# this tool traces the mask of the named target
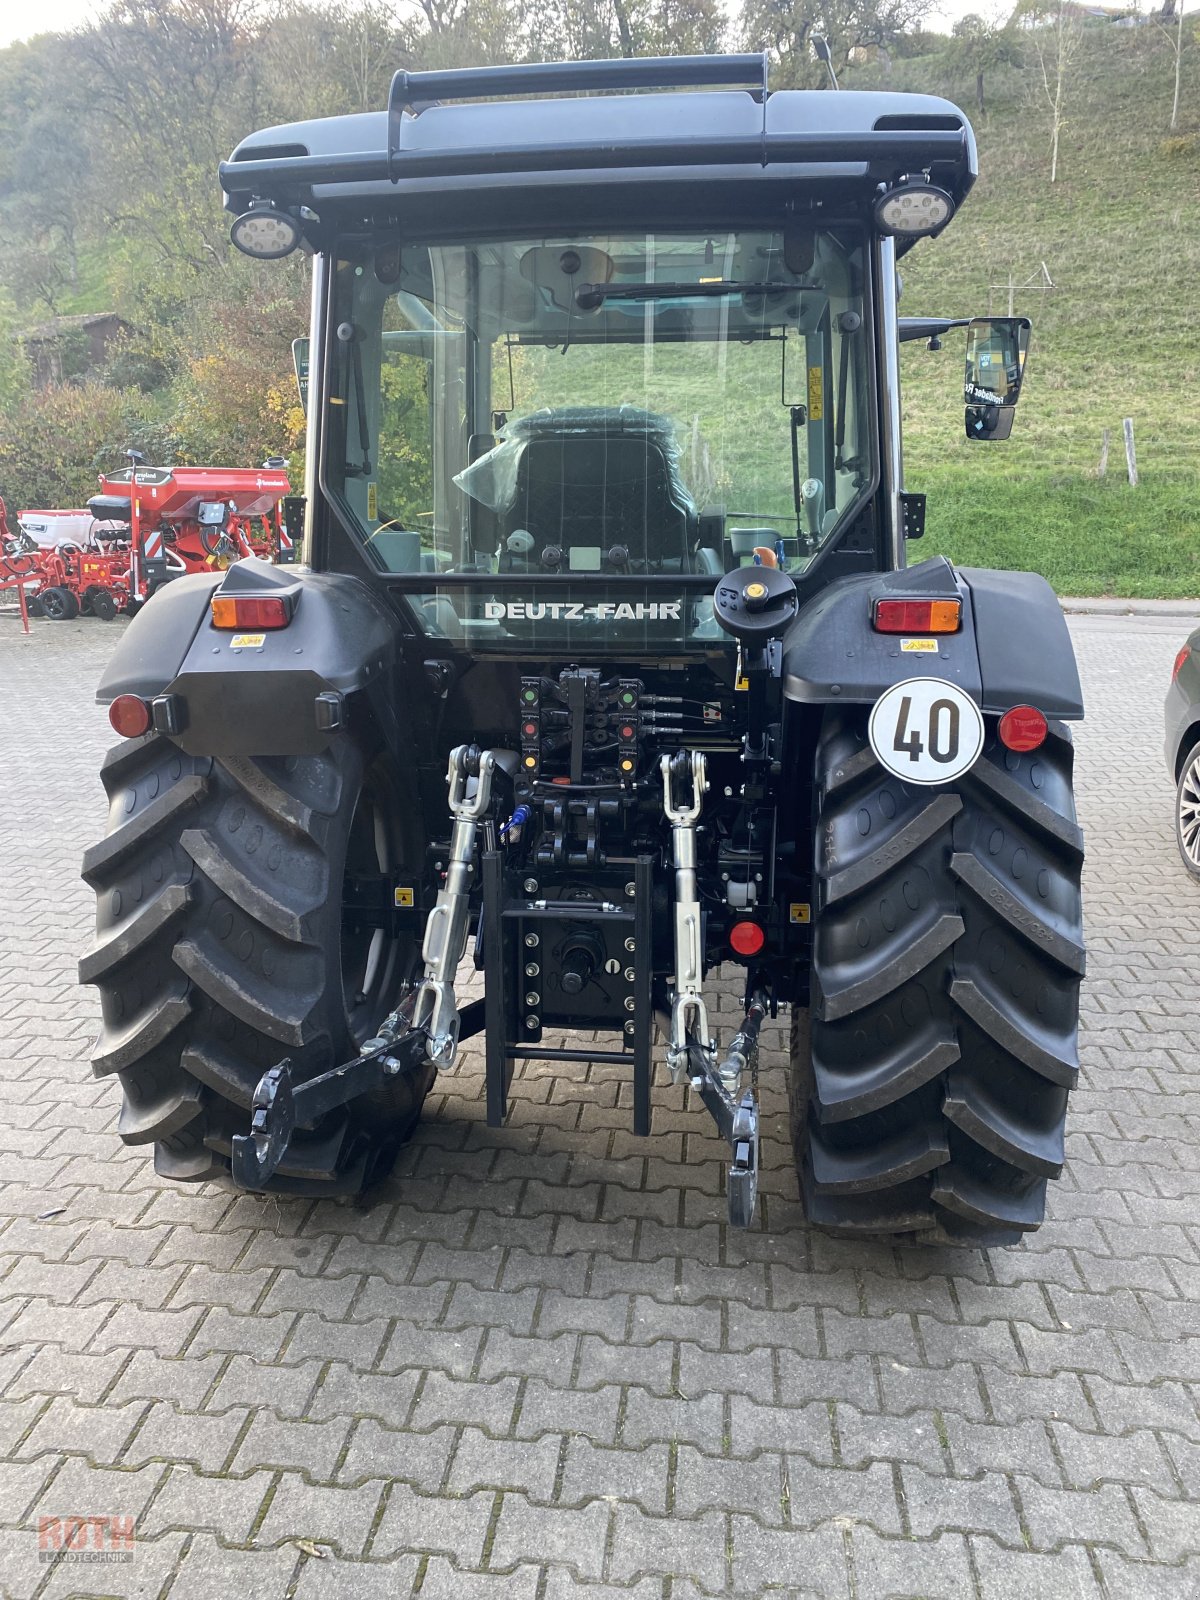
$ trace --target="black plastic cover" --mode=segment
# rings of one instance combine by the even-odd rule
[[[177,578],[160,588],[127,628],[108,661],[96,691],[96,701],[106,704],[123,694],[131,694],[153,700],[175,676],[201,624],[206,620],[211,594],[222,582],[223,573],[210,573]]]
[[[979,702],[982,688],[975,638],[970,590],[958,582],[949,561],[939,556],[900,571],[856,575],[835,581],[802,608],[795,624],[784,639],[784,687],[788,699],[812,703],[873,703],[890,685],[917,676],[938,677],[955,684]],[[905,650],[901,636],[874,632],[871,621],[876,599],[907,597],[960,598],[964,612],[961,633],[936,638],[936,649],[925,651]]]
[[[803,608],[784,641],[784,685],[787,698],[808,703],[872,703],[891,685],[916,676],[943,678],[968,692],[986,712],[1001,714],[1016,705],[1033,704],[1050,717],[1071,721],[1084,717],[1083,700],[1070,637],[1058,600],[1049,584],[1037,574],[954,567],[942,556],[896,572],[853,576],[833,583]],[[961,632],[906,645],[900,636],[874,632],[871,619],[876,598],[932,597],[960,597],[964,614]]]
[[[158,593],[128,628],[102,680],[97,698],[107,701],[126,691],[150,698],[166,693],[179,698],[184,708],[183,731],[175,740],[189,755],[273,755],[317,753],[329,744],[328,718],[322,727],[318,702],[321,695],[347,695],[366,687],[392,668],[396,622],[384,601],[359,579],[341,574],[285,571],[251,559],[236,564],[228,573],[176,579]],[[209,598],[222,583],[243,593],[296,589],[295,613],[286,627],[262,632],[217,630],[209,619]]]
[[[971,591],[974,605],[976,638],[983,682],[983,710],[1001,712],[1021,704],[1032,704],[1049,716],[1063,720],[1079,720],[1085,715],[1082,694],[1071,638],[1057,597],[1046,579],[1033,573],[959,567],[958,573]]]

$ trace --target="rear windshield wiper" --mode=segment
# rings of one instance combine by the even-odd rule
[[[639,301],[684,298],[715,298],[739,295],[780,295],[798,292],[805,287],[799,284],[775,281],[763,282],[742,282],[727,280],[715,280],[707,282],[601,283],[582,283],[575,289],[575,303],[580,310],[595,310],[607,300],[630,300]]]

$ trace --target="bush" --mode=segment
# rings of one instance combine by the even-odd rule
[[[165,461],[173,455],[176,443],[168,433],[139,417],[138,408],[144,405],[144,397],[89,382],[54,385],[42,390],[29,390],[8,408],[0,438],[0,487],[10,509],[79,507],[97,490],[97,474],[124,465],[123,452],[127,447],[141,448],[151,460]]]

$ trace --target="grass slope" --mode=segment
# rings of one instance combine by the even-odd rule
[[[1050,186],[1047,120],[1015,71],[989,85],[994,102],[976,126],[982,176],[960,214],[940,239],[918,245],[903,264],[905,314],[1004,314],[1008,295],[989,286],[1025,280],[1046,262],[1054,291],[1018,290],[1015,309],[1035,322],[1027,381],[1010,442],[970,445],[962,435],[960,334],[939,355],[916,343],[904,349],[907,487],[929,493],[929,528],[923,551],[942,551],[961,562],[1040,570],[1060,592],[1142,596],[1200,595],[1200,87],[1200,47],[1186,50],[1179,144],[1168,145],[1172,57],[1159,29],[1117,30],[1103,25],[1087,30],[1070,78],[1058,183]],[[955,92],[928,59],[896,63],[890,81],[894,87]],[[1134,419],[1140,487],[1127,485],[1121,427],[1126,415]],[[1112,435],[1107,478],[1096,478],[1104,428]]]

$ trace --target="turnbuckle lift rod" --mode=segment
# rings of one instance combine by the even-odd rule
[[[690,1038],[711,1056],[716,1052],[710,1037],[706,1007],[702,994],[702,923],[696,871],[697,856],[696,829],[707,787],[705,755],[697,750],[685,753],[690,767],[691,801],[677,799],[671,766],[676,758],[665,753],[660,760],[664,813],[671,827],[675,883],[674,935],[675,975],[667,1058],[673,1081],[678,1083],[689,1067]]]
[[[478,824],[489,808],[496,759],[493,753],[462,744],[450,752],[447,779],[453,828],[445,881],[427,921],[422,951],[426,971],[415,1000],[412,1027],[428,1034],[427,1057],[442,1069],[449,1069],[455,1061],[462,1026],[452,983],[466,948],[470,891]]]

